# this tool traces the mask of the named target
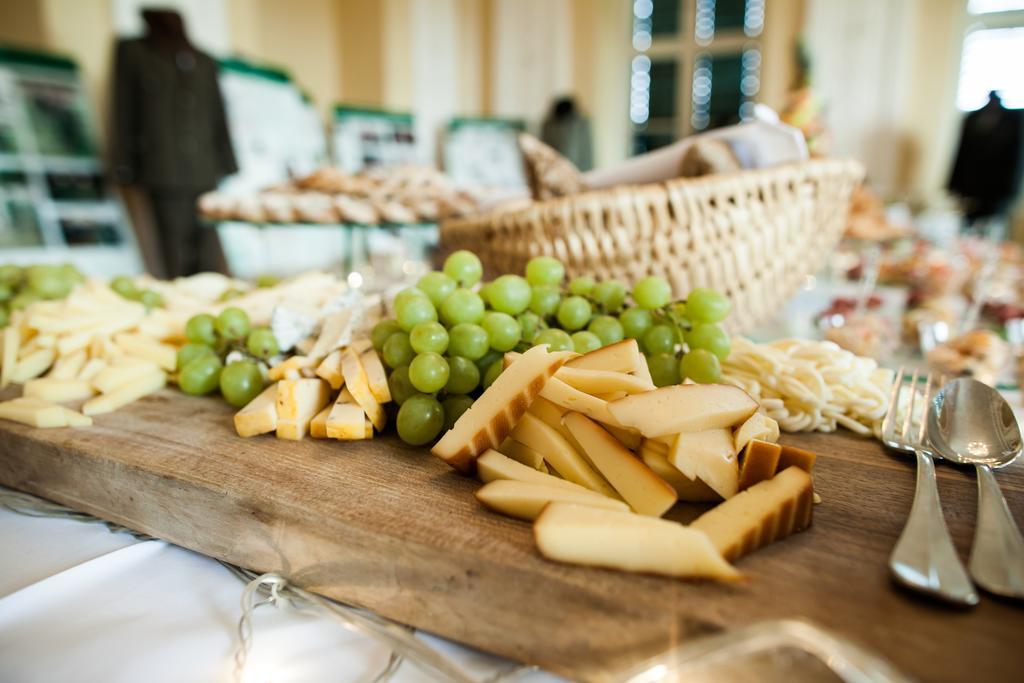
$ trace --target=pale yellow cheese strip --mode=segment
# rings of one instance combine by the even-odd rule
[[[544,457],[538,452],[511,438],[507,438],[496,450],[501,453],[518,462],[539,472],[547,472]]]
[[[378,355],[374,349],[370,348],[360,355],[360,360],[366,374],[370,391],[378,403],[383,404],[390,402],[391,398],[386,372]]]
[[[316,341],[307,354],[313,358],[323,358],[335,350],[341,347],[351,335],[351,323],[354,310],[350,308],[325,316],[322,322],[321,331]]]
[[[674,445],[667,455],[669,461],[688,477],[702,480],[725,499],[731,498],[738,491],[739,475],[738,463],[733,448],[732,433],[726,429],[713,429],[700,432],[683,432],[678,435]]]
[[[627,394],[640,393],[655,390],[654,384],[647,382],[640,378],[626,373],[575,367],[564,366],[556,372],[555,377],[582,392],[594,395],[623,392]]]
[[[166,383],[166,376],[163,371],[157,370],[121,385],[109,393],[105,393],[86,401],[82,408],[83,414],[91,416],[111,412],[139,399],[164,387]]]
[[[24,385],[23,396],[39,399],[55,403],[84,400],[93,396],[95,392],[89,382],[71,379],[55,379],[46,377],[30,380]]]
[[[526,465],[493,449],[488,449],[477,460],[477,474],[484,483],[504,479],[543,484],[576,490],[585,491],[590,491],[576,484]]]
[[[10,382],[17,363],[18,353],[21,342],[21,329],[19,320],[12,318],[7,327],[3,329],[2,343],[2,353],[0,353],[0,384],[0,388],[7,386]]]
[[[107,362],[100,358],[93,358],[87,361],[75,378],[82,381],[92,382],[96,375],[107,367]]]
[[[341,349],[332,352],[327,356],[323,360],[316,368],[316,375],[328,382],[333,390],[338,390],[344,385],[344,378],[341,369]]]
[[[74,410],[65,407],[64,409],[67,426],[72,427],[85,427],[92,426],[93,422],[92,417],[84,415]]]
[[[0,418],[10,420],[38,428],[50,428],[67,426],[68,420],[65,410],[62,406],[34,398],[21,397],[0,403]]]
[[[109,393],[126,384],[144,376],[163,371],[156,364],[145,360],[129,358],[122,358],[98,371],[91,381],[94,388],[103,393]]]
[[[116,345],[127,354],[153,362],[166,371],[173,372],[176,368],[176,356],[177,350],[175,346],[163,343],[155,339],[140,334],[122,333],[116,335],[114,339]]]
[[[309,433],[312,438],[319,439],[324,439],[328,438],[326,426],[327,419],[333,407],[333,404],[328,404],[310,421]]]
[[[301,370],[305,368],[314,368],[318,365],[317,360],[306,356],[293,356],[269,369],[268,374],[268,378],[271,382],[283,379],[287,377],[289,372],[293,370],[296,374]]]
[[[574,490],[540,483],[511,480],[499,480],[488,483],[477,491],[475,495],[478,501],[491,510],[513,517],[529,521],[536,519],[547,504],[554,502],[566,502],[624,511],[628,511],[627,505],[621,501],[612,499],[585,489]]]
[[[690,479],[670,463],[664,454],[650,448],[648,442],[640,447],[639,454],[644,463],[662,479],[676,490],[679,500],[690,502],[717,502],[723,499],[700,479]]]
[[[145,315],[145,308],[140,306],[141,313],[136,310],[115,315],[107,322],[85,328],[70,334],[61,337],[57,344],[57,349],[62,356],[87,347],[92,339],[98,335],[110,335],[133,328],[140,322]]]
[[[774,419],[759,412],[753,415],[734,431],[734,449],[736,453],[740,453],[750,441],[755,439],[772,443],[777,442],[780,434],[779,425]]]
[[[69,355],[58,358],[46,378],[58,380],[69,380],[76,379],[87,360],[87,354],[85,350],[80,350]]]
[[[579,412],[600,422],[618,427],[624,426],[612,414],[609,410],[607,402],[574,388],[556,377],[552,377],[545,385],[541,392],[541,396],[558,405],[568,410]]]
[[[241,437],[250,437],[275,431],[277,426],[277,384],[273,383],[266,388],[261,393],[235,414],[233,419],[237,434]]]
[[[567,367],[625,373],[632,372],[646,363],[635,339],[627,339],[595,350],[574,358],[566,363]]]
[[[41,348],[18,361],[10,378],[12,382],[19,383],[24,383],[41,375],[52,365],[56,357],[56,352],[51,348]]]
[[[366,373],[356,352],[350,347],[342,350],[342,370],[346,387],[355,401],[362,409],[378,431],[383,431],[386,421],[386,414],[370,389]]]
[[[530,413],[525,413],[512,432],[512,437],[517,441],[542,454],[546,461],[562,478],[612,498],[620,498],[615,490],[576,450],[573,445],[554,429]]]
[[[542,396],[537,396],[529,407],[528,412],[532,414],[556,430],[571,443],[572,441],[572,436],[562,423],[562,418],[568,409],[551,402]]]

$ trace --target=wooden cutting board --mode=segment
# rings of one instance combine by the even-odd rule
[[[39,430],[0,420],[0,483],[50,499],[255,571],[279,571],[305,588],[487,651],[546,667],[571,677],[597,681],[685,639],[767,619],[805,617],[883,655],[910,677],[930,681],[1017,681],[1024,670],[1024,606],[985,595],[975,610],[956,610],[912,595],[891,583],[885,563],[910,508],[914,483],[913,460],[887,454],[878,444],[848,434],[785,436],[783,441],[819,452],[815,483],[824,503],[816,507],[813,529],[739,561],[749,580],[738,585],[681,581],[554,564],[537,556],[529,525],[484,511],[471,496],[478,482],[459,476],[423,449],[406,448],[393,436],[366,442],[280,441],[268,436],[239,440],[232,431],[229,407],[219,400],[190,398],[168,390],[98,419],[94,428]],[[974,473],[940,465],[939,488],[950,529],[966,559],[975,518]],[[1024,467],[1017,463],[998,477],[1017,519],[1024,517]],[[685,521],[696,514],[697,508],[672,513]]]

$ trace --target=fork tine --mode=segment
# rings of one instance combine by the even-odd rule
[[[910,400],[907,412],[904,418],[899,438],[904,442],[911,440],[911,430],[914,411],[916,405],[917,391],[917,385],[920,371],[916,370],[913,373],[910,384]]]
[[[891,392],[887,411],[882,424],[882,437],[883,441],[894,441],[894,433],[898,402],[903,382],[904,367],[900,366],[896,372],[896,374]]]
[[[919,426],[916,444],[922,448],[928,448],[927,437],[927,415],[933,387],[933,375],[929,372],[927,376],[924,394],[923,410]]]

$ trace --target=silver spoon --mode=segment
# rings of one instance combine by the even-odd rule
[[[990,592],[1009,597],[1024,598],[1024,539],[1011,514],[991,470],[1009,465],[1022,451],[1021,433],[1012,409],[998,391],[974,379],[960,378],[947,383],[935,397],[928,411],[929,433],[933,449],[946,460],[960,465],[976,465],[978,485],[978,515],[969,564],[970,573],[978,584]]]

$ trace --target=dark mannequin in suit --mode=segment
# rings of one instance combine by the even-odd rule
[[[166,275],[172,277],[221,268],[223,261],[214,231],[204,229],[198,224],[195,203],[201,193],[215,188],[220,179],[237,170],[218,82],[216,61],[190,44],[181,15],[172,11],[147,10],[142,13],[148,30],[142,38],[119,41],[115,61],[114,114],[115,176],[120,183],[139,185],[148,196],[157,226]]]

